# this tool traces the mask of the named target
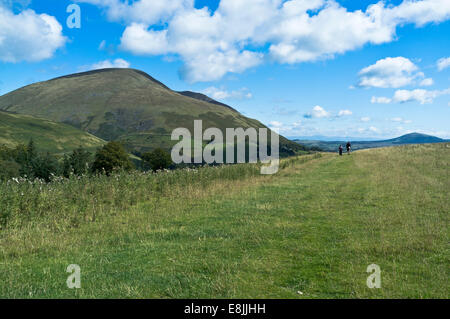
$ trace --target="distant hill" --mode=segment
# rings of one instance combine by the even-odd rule
[[[129,151],[143,152],[159,147],[169,149],[175,142],[170,141],[170,135],[173,129],[183,127],[193,132],[194,119],[203,119],[203,128],[216,127],[225,132],[225,128],[248,127],[261,128],[266,127],[258,121],[244,116],[229,106],[214,100],[202,94],[193,92],[176,92],[142,71],[131,69],[104,69],[65,76],[29,85],[4,95],[0,97],[0,110],[29,115],[57,122],[65,123],[92,134],[107,141],[114,140],[122,141]],[[280,136],[281,153],[291,153],[304,149],[300,145]]]
[[[446,142],[450,140],[441,139],[437,137],[424,134],[416,133],[411,133],[395,138],[386,140],[374,141],[350,141],[352,145],[352,149],[354,150],[372,148],[393,146],[397,145],[412,144],[437,143]],[[336,151],[341,144],[345,149],[345,145],[348,140],[334,141],[330,141],[310,140],[304,139],[300,140],[296,138],[294,141],[306,146],[311,147],[318,147],[325,151]]]
[[[106,142],[86,132],[77,129],[67,124],[58,123],[25,115],[14,114],[2,111],[0,111],[0,145],[5,145],[9,147],[13,147],[21,143],[26,144],[32,138],[38,147],[40,151],[44,151],[54,153],[66,153],[80,146],[92,151],[101,146]]]

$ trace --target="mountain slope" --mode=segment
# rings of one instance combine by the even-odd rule
[[[13,147],[21,143],[26,144],[32,138],[38,146],[39,150],[46,151],[53,153],[66,153],[80,146],[92,151],[101,146],[106,142],[86,132],[77,129],[67,124],[57,123],[47,120],[41,119],[26,115],[21,115],[0,111],[0,145],[4,145]]]
[[[393,146],[398,145],[413,144],[436,143],[440,143],[448,141],[437,137],[424,134],[416,133],[411,133],[395,138],[386,140],[374,141],[351,141],[353,151],[354,150],[372,148]],[[347,141],[331,141],[309,140],[293,140],[303,145],[310,147],[318,147],[326,151],[337,151],[339,145],[343,145],[344,149]]]
[[[265,127],[262,123],[244,116],[228,106],[193,92],[175,92],[142,71],[131,69],[105,69],[70,75],[30,85],[14,91],[0,97],[0,109],[66,123],[93,134],[105,140],[122,140],[129,150],[145,151],[160,146],[168,148],[175,143],[169,140],[173,128],[184,127],[193,132],[194,119],[203,119],[203,128],[216,127],[225,132],[225,128],[244,127]],[[300,150],[301,146],[281,137],[280,142],[282,150]]]

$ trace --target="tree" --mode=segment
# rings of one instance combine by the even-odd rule
[[[110,175],[114,170],[118,169],[131,170],[134,166],[130,159],[128,154],[125,150],[122,144],[113,141],[108,143],[97,151],[95,155],[95,159],[92,168],[93,173],[105,171],[107,175]]]
[[[26,146],[22,144],[17,145],[13,152],[15,161],[20,165],[20,171],[21,177],[25,175],[30,178],[34,177],[34,163],[37,158],[37,152],[36,148],[32,139],[31,138],[29,142]]]
[[[77,148],[69,155],[65,155],[63,161],[63,175],[68,178],[72,171],[74,175],[80,176],[88,172],[89,164],[91,156],[91,153],[87,151],[81,147]]]
[[[160,148],[156,148],[154,151],[143,154],[142,157],[147,167],[148,167],[154,171],[159,170],[165,169],[169,168],[172,164],[172,160],[170,154],[164,150]]]
[[[50,182],[51,175],[58,175],[60,169],[59,168],[58,162],[54,156],[47,152],[46,154],[40,154],[35,157],[32,162],[32,171],[35,178],[43,179],[47,182]]]

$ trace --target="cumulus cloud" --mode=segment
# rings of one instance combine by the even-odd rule
[[[147,27],[143,24],[133,23],[131,26],[127,27],[122,36],[121,41],[121,48],[132,52],[136,54],[147,55],[156,55],[168,53],[171,51],[168,48],[167,30],[159,31],[147,30]]]
[[[331,113],[327,111],[323,108],[322,107],[317,105],[318,106],[314,106],[311,112],[304,115],[305,118],[326,118],[331,117]]]
[[[434,99],[440,96],[450,94],[450,88],[445,90],[428,90],[424,89],[404,90],[399,90],[395,91],[393,98],[381,97],[372,97],[371,103],[382,103],[386,104],[394,102],[400,103],[404,103],[414,101],[418,102],[421,104],[428,104],[432,103]]]
[[[450,67],[450,57],[446,57],[448,58],[442,58],[437,61],[437,66],[439,71],[441,71],[449,67]]]
[[[360,120],[363,122],[368,122],[372,119],[369,117],[362,117]]]
[[[121,38],[121,48],[138,55],[161,55],[174,54],[180,56],[185,64],[180,73],[183,78],[191,82],[218,80],[228,72],[238,73],[261,64],[266,57],[278,62],[291,64],[331,58],[338,54],[357,49],[367,44],[379,44],[389,42],[395,39],[396,28],[401,25],[412,23],[419,27],[430,22],[442,22],[450,17],[450,5],[448,0],[405,1],[399,6],[388,6],[382,2],[368,6],[366,10],[349,11],[335,0],[249,0],[245,1],[231,0],[221,0],[217,9],[211,13],[207,8],[195,9],[193,0],[176,0],[172,1],[154,0],[125,1],[117,0],[78,0],[94,4],[105,9],[110,20],[124,22],[127,26]]]
[[[248,99],[252,98],[252,93],[246,88],[245,87],[238,90],[228,91],[222,88],[213,87],[209,87],[202,91],[202,93],[203,93],[214,99],[218,100],[233,99]]]
[[[129,23],[122,37],[122,48],[137,54],[153,55],[174,53],[180,55],[185,62],[185,66],[181,71],[181,75],[190,82],[215,80],[230,72],[240,72],[260,64],[263,59],[263,53],[246,49],[246,45],[250,44],[254,47],[261,47],[269,43],[269,54],[276,60],[283,63],[295,63],[331,57],[335,54],[355,49],[367,43],[383,43],[394,39],[396,25],[411,22],[420,25],[445,19],[446,6],[445,1],[431,0],[388,8],[381,3],[369,6],[365,12],[359,11],[349,12],[335,1],[319,0],[310,1],[294,0],[283,2],[276,0],[250,0],[245,2],[233,0],[222,0],[213,15],[206,8],[194,10],[193,1],[176,0],[167,7],[165,1],[155,0],[151,1],[143,0],[127,4],[118,0],[82,0],[105,8],[110,19]],[[165,28],[152,28],[152,24],[166,21]],[[420,10],[427,12],[426,17],[415,14],[420,5]],[[311,10],[316,10],[316,14],[310,14]],[[436,9],[436,1],[440,8]]]
[[[434,82],[432,78],[425,78],[427,79],[423,79],[420,83],[419,85],[422,86],[430,86],[434,84]]]
[[[34,11],[29,9],[23,11],[18,14],[14,14],[8,7],[0,2],[0,61],[16,63],[22,61],[35,62],[50,58],[54,55],[55,51],[63,46],[67,40],[62,33],[62,27],[55,17],[45,14],[38,14]]]
[[[130,63],[127,61],[119,58],[112,61],[110,60],[106,60],[95,63],[92,65],[86,68],[87,69],[94,70],[98,69],[111,68],[128,68],[130,67]]]
[[[416,89],[414,90],[398,90],[395,92],[393,100],[396,102],[405,103],[405,102],[416,101],[422,104],[427,104],[432,103],[435,98],[442,95],[450,94],[450,89],[444,90],[437,90],[431,91],[423,89]]]
[[[423,77],[423,73],[418,72],[418,67],[408,59],[403,57],[387,57],[387,58],[379,60],[374,64],[362,69],[359,73],[360,80],[357,84],[361,87],[392,88],[397,88],[414,83],[415,79],[419,77]]]

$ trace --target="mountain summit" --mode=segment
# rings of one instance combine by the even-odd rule
[[[144,72],[133,69],[103,69],[69,75],[42,82],[35,83],[11,92],[0,97],[0,110],[33,116],[71,125],[105,140],[118,140],[123,142],[129,150],[146,151],[158,147],[168,148],[174,143],[169,139],[173,129],[183,127],[193,131],[194,120],[202,119],[204,128],[216,127],[224,131],[228,128],[261,128],[265,126],[258,121],[244,116],[229,106],[214,100],[202,94],[193,92],[176,92]],[[289,152],[298,150],[302,147],[280,136],[281,149]]]

